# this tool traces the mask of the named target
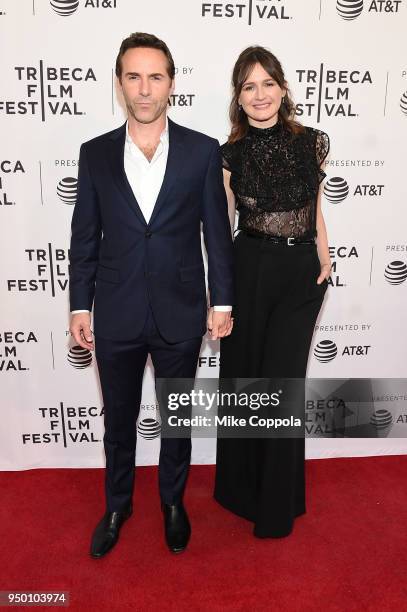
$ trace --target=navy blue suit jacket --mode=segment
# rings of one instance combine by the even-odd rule
[[[70,309],[91,309],[94,301],[94,335],[114,340],[135,339],[140,334],[150,303],[159,332],[167,342],[174,343],[203,335],[206,331],[207,303],[200,235],[201,220],[208,259],[208,283],[211,305],[234,305],[232,240],[227,211],[227,202],[223,184],[219,141],[181,126],[169,120],[169,151],[165,176],[150,221],[146,223],[124,172],[124,152],[126,125],[82,144],[80,152],[77,202],[72,216],[70,254]]]

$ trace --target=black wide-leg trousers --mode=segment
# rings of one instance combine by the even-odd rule
[[[155,372],[155,378],[194,378],[202,340],[202,336],[173,344],[167,343],[159,334],[151,309],[149,309],[141,336],[133,340],[117,341],[103,338],[99,336],[95,337],[95,350],[104,404],[104,445],[106,460],[105,490],[106,496],[106,509],[110,512],[123,510],[131,504],[134,486],[135,456],[137,433],[136,423],[139,414],[142,391],[143,375],[148,355],[150,353]],[[191,439],[162,438],[159,461],[159,491],[162,502],[170,504],[179,503],[182,499],[189,469],[191,453]]]
[[[220,378],[305,378],[309,351],[315,324],[324,298],[327,282],[317,285],[320,265],[315,244],[282,245],[251,237],[241,232],[234,241],[236,288],[236,300],[234,310],[234,328],[231,335],[221,339],[220,360]],[[254,525],[254,534],[259,537],[280,537],[288,535],[292,530],[295,517],[305,512],[305,438],[258,438],[234,439],[226,438],[217,440],[217,460],[215,490],[215,499],[229,510],[252,521]]]

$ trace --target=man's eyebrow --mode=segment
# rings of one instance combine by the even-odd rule
[[[140,73],[132,71],[129,71],[125,73],[125,76],[140,76]],[[159,72],[155,72],[155,73],[148,74],[147,76],[165,76],[164,74]]]

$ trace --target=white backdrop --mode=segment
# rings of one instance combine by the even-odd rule
[[[231,70],[240,50],[253,43],[267,46],[282,60],[301,122],[325,130],[332,139],[323,204],[334,266],[330,285],[316,329],[309,364],[309,377],[402,378],[406,376],[407,334],[405,325],[407,264],[405,148],[407,129],[407,61],[399,51],[405,47],[407,1],[317,0],[254,0],[205,2],[190,0],[139,2],[132,0],[0,0],[1,56],[0,130],[1,302],[0,353],[1,409],[0,468],[103,466],[101,399],[94,356],[73,346],[68,331],[68,251],[72,211],[75,201],[78,153],[81,142],[123,124],[124,116],[113,78],[115,60],[121,40],[134,31],[148,31],[164,39],[172,51],[177,68],[176,91],[168,114],[177,122],[225,141],[227,136]],[[407,389],[398,392],[381,397],[384,408],[398,408],[398,437],[390,435],[371,439],[308,439],[307,457],[320,457],[406,453]],[[155,464],[160,440],[155,435],[156,410],[151,365],[145,375],[137,464]],[[218,376],[218,344],[205,340],[202,347],[198,377]],[[193,463],[213,463],[215,440],[193,440]],[[335,343],[337,356],[326,362],[324,356]]]

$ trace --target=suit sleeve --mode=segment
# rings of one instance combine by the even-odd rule
[[[94,297],[96,272],[98,261],[102,229],[97,194],[90,175],[87,157],[86,149],[83,144],[80,149],[77,199],[72,218],[71,229],[69,280],[70,304],[70,311],[86,309],[91,311]]]
[[[208,283],[210,295],[210,305],[234,305],[233,243],[230,228],[226,195],[223,182],[222,161],[219,144],[216,140],[211,152],[206,174],[202,199],[202,206],[201,217],[203,224],[203,234],[208,257]]]

